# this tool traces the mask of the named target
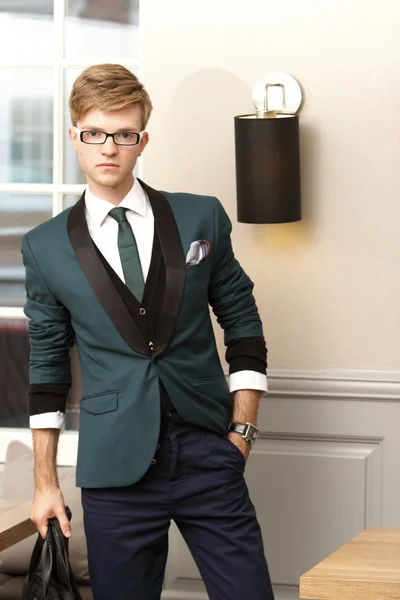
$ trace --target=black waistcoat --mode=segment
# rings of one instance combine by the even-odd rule
[[[129,312],[146,339],[147,339],[150,345],[154,339],[154,335],[157,328],[160,313],[165,289],[165,267],[160,246],[159,238],[155,227],[154,230],[154,237],[150,267],[146,281],[141,304],[112,268],[98,248],[95,246],[97,252],[113,284],[117,290]],[[163,431],[171,417],[174,422],[182,421],[177,412],[170,397],[160,379],[159,381],[160,389],[161,419],[161,431]]]

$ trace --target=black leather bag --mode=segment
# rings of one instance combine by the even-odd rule
[[[29,572],[25,579],[22,596],[22,600],[82,600],[70,566],[68,552],[68,539],[63,534],[57,518],[49,519],[47,535],[44,541],[39,533],[35,544],[30,563]],[[71,511],[66,507],[67,516],[71,520]]]

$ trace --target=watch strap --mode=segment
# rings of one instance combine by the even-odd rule
[[[234,432],[239,434],[247,441],[252,444],[256,441],[259,432],[258,428],[250,423],[244,423],[232,422],[229,428],[229,432]]]
[[[229,430],[240,434],[243,435],[244,435],[248,427],[247,428],[247,424],[243,423],[231,423]]]

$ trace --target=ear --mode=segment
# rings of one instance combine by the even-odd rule
[[[68,129],[69,138],[70,140],[76,153],[78,154],[78,148],[79,140],[77,135],[73,128],[72,127]]]
[[[139,147],[138,156],[142,156],[141,155],[144,150],[146,146],[149,141],[149,136],[148,132],[145,132],[142,137],[141,142],[140,140]]]

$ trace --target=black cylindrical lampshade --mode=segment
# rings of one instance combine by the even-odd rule
[[[238,221],[246,223],[278,223],[298,221],[301,219],[300,159],[299,148],[299,119],[297,115],[279,115],[274,118],[258,118],[254,115],[235,116],[235,144]]]

